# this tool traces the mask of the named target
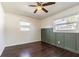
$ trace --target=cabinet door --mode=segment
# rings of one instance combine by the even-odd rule
[[[64,33],[56,33],[56,45],[60,47],[64,47]]]
[[[67,33],[63,34],[65,35],[65,48],[69,50],[73,50],[71,51],[75,50],[75,33]]]

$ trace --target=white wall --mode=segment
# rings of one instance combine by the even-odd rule
[[[37,41],[41,41],[41,37],[40,24],[40,20],[38,20],[31,18],[18,15],[17,15],[10,13],[6,13],[6,19],[5,24],[6,22],[6,29],[5,27],[6,33],[6,46],[18,45],[19,44],[29,43]],[[30,31],[23,31],[25,32],[20,31],[20,27],[19,22],[21,20],[31,23],[30,29],[31,27]]]
[[[55,19],[56,20],[60,18],[68,16],[74,14],[79,13],[79,5],[74,7],[73,7],[63,11],[59,13],[47,18],[42,20],[41,23],[41,28],[44,28],[53,27],[53,23]]]
[[[1,3],[0,4],[0,55],[1,55],[5,47],[4,40],[4,13]]]

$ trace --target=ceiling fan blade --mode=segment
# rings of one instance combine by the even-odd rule
[[[34,12],[35,14],[37,12],[37,8]]]
[[[44,8],[42,8],[43,11],[47,13],[48,11]]]
[[[41,6],[41,3],[39,2],[36,3],[38,4],[36,5]]]
[[[49,3],[45,3],[41,6],[47,6],[57,3],[55,2],[47,2]]]
[[[31,7],[36,7],[36,5],[28,5]]]

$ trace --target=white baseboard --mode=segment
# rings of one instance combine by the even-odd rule
[[[25,42],[14,44],[6,45],[6,47],[14,46],[24,44],[28,44],[29,43],[41,41],[42,40],[34,40],[36,41]]]
[[[0,56],[1,56],[5,48],[4,46],[0,52]]]

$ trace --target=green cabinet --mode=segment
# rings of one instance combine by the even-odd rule
[[[75,44],[76,44],[75,38],[76,39],[75,33],[66,33],[64,34],[65,38],[65,41],[64,46],[65,44],[64,48],[69,50],[74,51],[76,48]]]
[[[62,33],[56,33],[56,45],[59,47],[64,47],[64,34]]]

